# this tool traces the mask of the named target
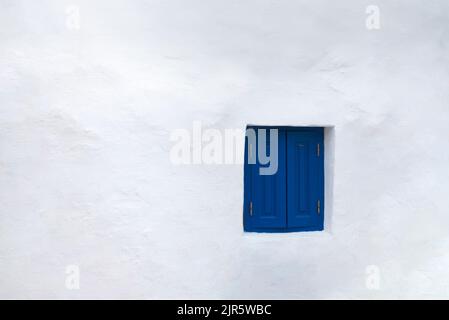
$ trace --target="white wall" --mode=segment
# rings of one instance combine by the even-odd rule
[[[1,0],[0,13],[0,298],[449,298],[449,138],[449,2],[442,1],[330,1],[182,0],[156,1],[48,1]],[[318,125],[335,126],[332,232],[280,234],[244,234],[242,230],[242,166],[174,166],[169,162],[170,134],[175,128],[191,128],[193,121],[201,121],[206,128],[243,128],[248,123],[275,125]],[[369,30],[365,26],[366,6],[372,3],[380,7],[381,30]],[[66,266],[77,265],[80,269],[80,290],[66,289]],[[379,290],[367,288],[367,267],[377,265],[380,275]],[[80,29],[73,22],[69,5],[77,5],[80,11]]]

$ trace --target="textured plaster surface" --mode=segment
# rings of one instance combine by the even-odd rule
[[[0,0],[0,298],[449,298],[449,2],[445,1],[260,1],[173,1],[48,1]],[[334,126],[332,229],[323,233],[245,234],[242,230],[243,168],[238,165],[211,165],[174,166],[169,162],[170,134],[175,128],[191,128],[193,121],[201,121],[206,128],[244,128],[246,124]],[[381,29],[369,31],[365,26],[365,7],[373,3],[380,7]],[[80,269],[80,290],[66,289],[66,266],[77,265]],[[72,4],[80,8],[80,29],[67,28],[67,8]],[[368,289],[366,267],[375,264],[380,272],[379,290]]]

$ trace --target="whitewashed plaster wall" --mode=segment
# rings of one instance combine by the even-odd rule
[[[390,298],[449,298],[449,1],[262,0],[64,1],[0,0],[0,298]],[[170,134],[175,128],[191,128],[193,121],[201,121],[205,128],[244,128],[246,124],[334,126],[332,227],[323,233],[245,234],[242,230],[242,167],[238,165],[194,166],[173,166],[169,160]],[[380,8],[380,30],[367,30],[365,7],[374,4]],[[79,265],[80,289],[66,289],[66,266]],[[365,284],[370,264],[379,269],[379,290]],[[79,30],[73,20],[73,10],[79,8]]]

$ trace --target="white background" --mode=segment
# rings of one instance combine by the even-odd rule
[[[449,1],[324,1],[264,0],[64,1],[0,0],[0,298],[449,298]],[[244,128],[247,123],[270,125],[335,125],[335,145],[332,229],[321,233],[245,234],[242,229],[242,165],[175,166],[169,161],[170,133],[177,128],[191,129],[193,121],[201,121],[205,128]],[[367,30],[365,8],[371,4],[380,6],[380,30]],[[80,290],[66,288],[66,269],[70,265],[80,266]],[[378,291],[366,284],[368,265],[377,266],[380,275]],[[73,23],[71,4],[80,10],[79,30]]]

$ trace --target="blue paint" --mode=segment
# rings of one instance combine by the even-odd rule
[[[262,165],[258,158],[255,164],[248,164],[248,138],[245,145],[244,186],[244,230],[254,232],[282,232],[315,231],[323,230],[324,220],[324,129],[316,127],[301,128],[297,127],[285,127],[249,126],[248,129],[267,129],[267,137],[269,129],[278,129],[278,170],[276,174],[269,176],[260,175],[259,169]],[[267,149],[267,153],[272,150]]]

